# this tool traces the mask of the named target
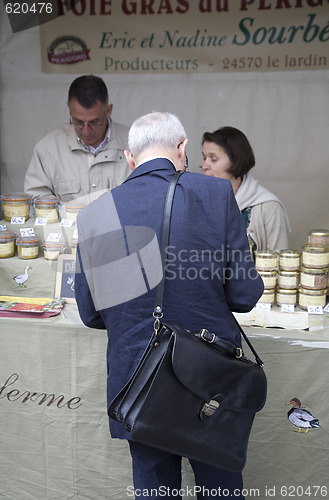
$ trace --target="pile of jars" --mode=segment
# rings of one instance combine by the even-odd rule
[[[8,258],[15,255],[16,245],[18,257],[22,259],[32,259],[38,257],[41,245],[44,251],[44,257],[48,260],[57,260],[59,255],[67,252],[67,246],[63,238],[58,241],[44,241],[40,246],[40,239],[37,235],[31,236],[17,237],[16,232],[11,230],[4,230],[0,232],[0,258]],[[10,223],[13,218],[24,218],[25,223],[30,217],[30,210],[32,203],[31,196],[26,193],[11,193],[1,195],[2,208],[4,219]],[[60,218],[59,209],[59,198],[53,195],[39,195],[33,201],[35,217],[45,219],[47,224],[59,223]],[[66,204],[64,218],[72,220],[72,225],[75,225],[78,212],[85,206],[78,202],[73,201]],[[73,253],[76,251],[77,243],[77,238],[73,236],[70,246]]]
[[[329,231],[325,230],[315,230],[309,232],[308,241],[303,247],[302,252],[302,265],[300,271],[299,304],[301,308],[306,309],[310,306],[314,305],[325,306],[328,287],[329,250]]]
[[[255,265],[264,282],[264,292],[259,302],[271,304],[277,303],[278,306],[287,305],[299,305],[300,308],[308,310],[308,306],[325,306],[328,287],[329,245],[329,230],[310,230],[308,237],[308,241],[303,247],[301,252],[289,249],[278,252],[272,251],[261,251],[255,252]]]

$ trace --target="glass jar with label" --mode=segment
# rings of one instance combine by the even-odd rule
[[[288,271],[298,271],[300,264],[300,260],[301,252],[295,251],[297,250],[284,249],[279,252],[279,267],[281,270]]]
[[[29,218],[30,208],[30,202],[31,196],[26,193],[11,193],[1,195],[2,207],[4,215],[5,220],[10,222],[12,217],[24,217],[26,222]]]
[[[73,219],[75,225],[77,217],[77,216],[80,210],[81,210],[86,206],[82,203],[78,203],[78,202],[74,200],[70,202],[65,204],[65,218],[68,219]]]
[[[297,271],[285,271],[281,269],[280,268],[278,275],[278,287],[285,289],[297,289],[299,285],[299,279],[300,281],[299,272]]]
[[[34,199],[35,214],[37,218],[43,218],[47,219],[47,224],[58,222],[59,218],[58,208],[59,198],[54,195],[39,195]]]
[[[312,247],[305,243],[302,250],[302,264],[304,267],[315,268],[313,269],[328,267],[329,263],[329,247],[323,248],[325,247]]]
[[[300,273],[300,282],[304,289],[324,289],[327,287],[328,277],[328,268],[313,269],[302,266]]]
[[[274,251],[255,251],[255,265],[257,269],[257,270],[266,271],[272,271],[277,269],[278,257],[278,252]]]
[[[317,247],[323,247],[321,248],[329,247],[329,230],[325,230],[319,229],[317,230],[311,230],[308,235],[308,243],[310,246]]]
[[[60,241],[61,242],[46,241],[43,243],[44,257],[48,260],[58,260],[59,255],[66,253],[66,246],[64,242]]]
[[[277,273],[274,269],[274,271],[263,271],[259,270],[258,272],[262,279],[264,284],[264,288],[267,289],[271,289],[276,287],[277,277]]]
[[[21,259],[33,259],[39,257],[39,246],[40,238],[36,236],[28,236],[24,237],[18,237],[16,241],[18,256]]]
[[[309,306],[316,306],[325,307],[326,301],[327,289],[319,290],[313,290],[307,289],[300,287],[298,291],[298,301],[300,308],[304,309],[308,309]]]
[[[279,286],[276,290],[276,302],[279,306],[287,304],[288,305],[293,305],[295,306],[297,302],[297,289],[289,289],[279,288]]]
[[[273,289],[264,289],[263,293],[258,302],[259,303],[261,303],[274,304],[275,300],[275,288]]]
[[[5,231],[0,231],[0,258],[8,258],[14,256],[15,252],[15,239],[16,235],[14,231],[4,230]]]

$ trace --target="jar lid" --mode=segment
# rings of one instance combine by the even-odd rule
[[[293,289],[287,289],[285,288],[277,287],[276,292],[278,293],[290,295],[288,294],[296,294],[297,292],[297,288]]]
[[[35,198],[34,203],[37,205],[55,205],[59,202],[59,198],[57,196],[53,195],[40,195]]]
[[[310,235],[319,236],[329,236],[329,230],[325,229],[317,229],[313,230],[310,230],[308,234]]]
[[[48,249],[51,248],[55,248],[57,249],[65,247],[65,242],[58,242],[44,241],[43,245],[42,245],[43,247]]]
[[[302,265],[300,269],[301,273],[316,274],[327,274],[328,272],[328,267],[318,268],[307,268],[303,266]]]
[[[301,286],[299,288],[299,293],[305,294],[308,295],[319,296],[326,295],[327,293],[327,288],[321,289],[306,289]]]
[[[65,209],[78,210],[84,209],[85,205],[84,203],[80,203],[74,200],[65,204]]]
[[[270,295],[274,293],[275,292],[275,288],[268,288],[263,290],[263,295]]]
[[[14,193],[1,194],[1,200],[4,201],[17,202],[21,201],[21,202],[25,201],[29,201],[31,199],[31,195],[27,194],[29,193],[25,193],[14,192]]]
[[[13,231],[6,230],[4,231],[0,231],[0,239],[15,239],[16,233]]]
[[[299,271],[295,270],[297,271],[288,271],[280,269],[279,271],[279,275],[283,276],[292,277],[297,277],[299,275]]]
[[[262,258],[272,258],[277,256],[278,254],[278,252],[274,251],[266,250],[268,251],[255,251],[255,255]]]
[[[311,246],[307,243],[303,245],[303,251],[307,251],[313,253],[328,253],[329,251],[329,247],[319,247]]]
[[[18,237],[16,241],[17,245],[18,244],[30,243],[28,244],[38,243],[40,240],[41,239],[37,236],[27,236],[25,237]]]
[[[258,274],[265,277],[268,276],[274,276],[278,273],[277,272],[276,270],[258,270]]]
[[[288,257],[298,257],[302,254],[299,251],[290,249],[284,249],[279,252],[280,258],[281,256]]]

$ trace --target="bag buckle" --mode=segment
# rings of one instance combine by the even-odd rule
[[[235,355],[237,359],[238,357],[238,359],[243,357],[243,352],[242,348],[238,347],[237,346],[236,351]]]
[[[202,412],[203,413],[207,416],[212,416],[216,411],[219,408],[220,404],[218,401],[214,400],[209,400],[211,401],[207,402],[203,405]]]
[[[213,343],[214,342],[216,337],[215,334],[210,332],[206,329],[202,329],[200,332],[200,335],[203,340],[209,342],[209,343]]]
[[[157,336],[161,325],[160,320],[163,316],[162,310],[160,306],[156,306],[155,310],[153,313],[153,317],[155,318],[154,325],[154,332],[155,336]]]

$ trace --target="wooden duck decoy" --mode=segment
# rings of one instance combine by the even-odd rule
[[[299,429],[295,432],[300,432],[307,433],[312,428],[320,428],[319,420],[312,415],[308,410],[301,408],[301,401],[297,398],[292,398],[288,404],[292,405],[292,408],[288,412],[288,420]]]
[[[16,283],[18,286],[22,287],[26,286],[25,283],[28,279],[29,278],[28,271],[29,269],[33,269],[29,266],[26,266],[25,269],[24,274],[17,275],[13,277],[13,279]]]

